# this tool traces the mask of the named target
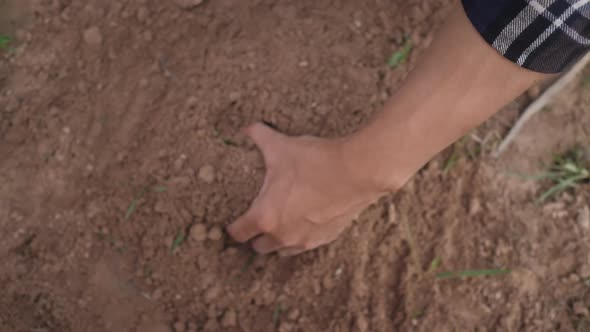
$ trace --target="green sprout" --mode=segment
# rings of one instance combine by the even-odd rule
[[[484,269],[482,270],[473,270],[455,271],[443,272],[436,275],[437,279],[446,279],[466,277],[492,276],[508,274],[512,271],[508,269]]]
[[[11,41],[12,43],[12,38],[11,38],[8,36],[4,35],[0,35],[0,50],[2,50],[6,51],[11,49],[10,46]]]
[[[167,191],[167,188],[163,186],[156,186],[151,188],[147,187],[142,189],[131,202],[126,211],[124,218],[124,220],[127,220],[133,215],[137,208],[141,199],[142,198],[149,192],[158,193],[162,193]]]
[[[413,48],[413,44],[411,39],[407,38],[406,41],[401,49],[395,52],[389,59],[387,63],[389,67],[394,68],[398,67],[397,66],[406,62]]]
[[[183,244],[186,239],[186,235],[184,231],[182,231],[178,233],[175,239],[172,244],[170,251],[173,252],[179,247]]]
[[[559,193],[569,189],[576,188],[581,183],[590,181],[590,171],[588,167],[588,155],[581,147],[576,147],[563,154],[555,156],[553,161],[547,172],[531,175],[526,175],[514,174],[525,179],[537,181],[546,180],[550,180],[553,185],[547,190],[542,193],[537,199],[537,203],[542,203]]]

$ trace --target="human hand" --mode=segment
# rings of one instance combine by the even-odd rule
[[[245,242],[252,240],[253,249],[260,254],[267,254],[275,251],[284,256],[295,255],[331,242],[352,222],[364,208],[380,197],[384,192],[371,183],[366,175],[369,171],[355,168],[354,157],[347,154],[342,140],[331,140],[307,136],[291,137],[281,134],[262,124],[255,124],[245,130],[262,152],[266,166],[265,180],[259,194],[247,212],[227,228],[229,233],[236,241]]]

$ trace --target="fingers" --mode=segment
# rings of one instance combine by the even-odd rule
[[[271,253],[281,248],[282,244],[271,236],[269,235],[263,235],[256,239],[252,243],[252,248],[258,253],[263,255]]]
[[[275,151],[278,150],[271,147],[275,146],[280,139],[284,138],[284,135],[274,130],[268,126],[264,124],[260,123],[256,123],[244,129],[245,134],[251,138],[261,151],[267,165],[274,163],[275,155],[281,151]]]
[[[298,255],[306,251],[304,250],[306,249],[294,247],[290,247],[288,248],[282,249],[278,251],[278,255],[282,257],[289,257]]]
[[[262,233],[262,231],[259,226],[258,218],[251,209],[233,223],[226,228],[231,237],[237,241],[243,243],[248,241],[253,238]]]

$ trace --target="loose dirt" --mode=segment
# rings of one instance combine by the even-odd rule
[[[556,153],[590,141],[590,91],[577,81],[546,111],[535,118],[500,161],[488,157],[524,105],[539,91],[534,89],[471,134],[460,146],[458,162],[444,171],[454,148],[450,148],[423,168],[403,190],[372,205],[335,244],[294,258],[260,257],[231,241],[222,230],[246,209],[259,188],[264,172],[262,160],[253,145],[239,136],[239,128],[256,121],[267,120],[286,133],[337,136],[354,131],[379,110],[431,42],[434,32],[451,8],[450,1],[256,0],[163,1],[147,0],[86,1],[72,0],[0,1],[0,33],[14,35],[13,49],[0,53],[0,331],[135,331],[139,332],[262,331],[588,331],[590,299],[590,189],[586,184],[539,207],[534,201],[545,185],[508,176],[509,172],[535,173]],[[506,276],[438,280],[437,272],[496,268],[512,269]],[[393,70],[386,61],[410,37],[415,45],[408,61]]]

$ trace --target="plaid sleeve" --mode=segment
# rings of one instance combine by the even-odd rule
[[[562,71],[586,53],[590,46],[590,0],[462,0],[463,6],[469,19],[484,39],[506,58],[523,67],[534,71],[546,73],[556,73]]]

